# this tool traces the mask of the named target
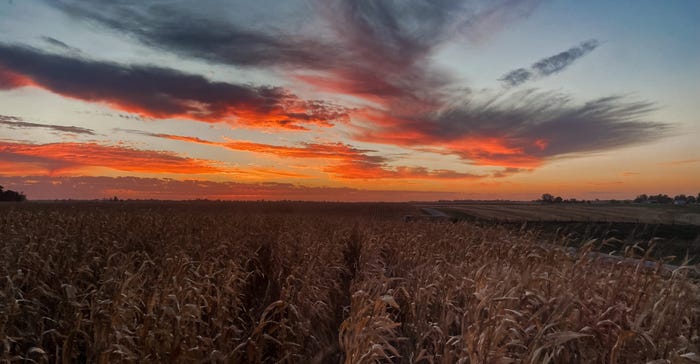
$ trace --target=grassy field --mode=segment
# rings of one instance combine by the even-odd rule
[[[425,221],[403,222],[402,215],[419,213],[416,207],[398,204],[242,203],[129,203],[80,203],[0,205],[0,362],[76,362],[393,363],[696,363],[700,352],[700,286],[683,268],[671,274],[639,266],[606,264],[585,254],[592,246],[586,245],[575,257],[561,249],[538,246],[536,232],[474,222]]]
[[[687,224],[700,225],[700,205],[692,205],[684,206],[622,203],[615,204],[603,203],[546,204],[534,203],[510,203],[506,202],[490,203],[451,203],[420,205],[421,206],[437,208],[449,212],[458,213],[486,220],[515,221],[593,221],[647,223],[652,224]]]
[[[602,203],[550,204],[507,202],[474,202],[464,203],[419,204],[415,207],[428,214],[442,213],[458,221],[470,221],[483,224],[497,224],[514,229],[526,228],[537,233],[539,241],[554,241],[571,246],[579,247],[595,239],[595,250],[600,252],[624,255],[627,250],[641,248],[649,250],[650,256],[675,264],[681,264],[690,258],[693,264],[697,264],[700,257],[700,205],[688,205],[684,206],[622,203]]]

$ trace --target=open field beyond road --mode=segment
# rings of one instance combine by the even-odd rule
[[[580,222],[591,221],[614,222],[628,222],[658,224],[687,224],[700,225],[700,205],[686,206],[638,204],[597,204],[577,203],[555,204],[525,203],[476,203],[469,203],[423,204],[419,206],[438,209],[457,216],[465,217],[470,216],[478,219],[508,221],[571,221]]]

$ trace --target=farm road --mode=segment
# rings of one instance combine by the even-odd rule
[[[420,210],[424,213],[434,217],[450,217],[450,215],[440,210],[433,208],[423,208]]]

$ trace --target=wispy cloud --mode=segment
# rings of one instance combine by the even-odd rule
[[[40,174],[57,175],[75,174],[82,172],[91,167],[102,167],[120,171],[143,173],[205,174],[237,172],[215,162],[185,157],[169,152],[136,149],[119,146],[107,146],[94,143],[59,143],[37,144],[0,142],[0,174],[13,175],[26,175],[30,170]]]
[[[254,127],[266,127],[290,129],[306,129],[308,125],[329,126],[336,122],[347,121],[347,108],[319,100],[302,100],[287,90],[277,87],[268,87],[210,81],[203,77],[171,69],[152,66],[123,65],[47,53],[32,48],[15,45],[0,44],[0,81],[8,80],[0,85],[7,89],[25,86],[37,86],[65,96],[92,102],[99,102],[115,109],[154,118],[184,118],[207,122],[226,122]]]
[[[14,116],[0,115],[0,125],[13,129],[18,129],[37,128],[48,129],[65,133],[76,134],[95,135],[94,130],[86,128],[74,126],[69,126],[50,124],[35,123],[23,121],[22,118]]]
[[[60,0],[46,3],[77,19],[84,20],[115,31],[120,34],[132,36],[149,46],[168,51],[189,58],[196,58],[219,63],[255,67],[265,67],[275,65],[295,67],[302,66],[306,67],[323,68],[327,66],[329,58],[334,58],[343,49],[330,42],[326,42],[294,36],[282,31],[272,31],[266,32],[246,28],[230,22],[219,20],[218,14],[220,9],[204,3],[196,4],[197,8],[210,14],[204,15],[176,3],[158,4],[141,2]]]
[[[687,159],[685,160],[677,160],[662,162],[658,163],[658,165],[667,166],[676,166],[700,163],[700,159]]]
[[[544,58],[534,63],[529,69],[521,68],[511,71],[498,80],[503,82],[505,86],[510,87],[518,86],[526,82],[546,77],[562,71],[580,58],[591,52],[600,45],[599,41],[592,39],[583,42],[579,45],[549,57]]]
[[[495,172],[491,175],[495,178],[501,178],[524,172],[532,172],[532,169],[531,169],[509,167]]]
[[[75,53],[81,53],[81,52],[78,48],[72,47],[65,43],[59,40],[52,37],[46,36],[42,36],[41,39],[48,44],[59,49],[70,52]]]
[[[338,178],[345,179],[474,179],[485,177],[484,176],[471,173],[466,173],[449,170],[434,170],[418,167],[396,166],[390,166],[388,158],[371,154],[377,151],[356,148],[343,143],[301,143],[297,146],[287,146],[231,140],[224,142],[215,142],[193,137],[119,129],[117,130],[155,137],[214,146],[225,148],[230,150],[266,154],[284,158],[322,159],[330,163],[322,170]]]

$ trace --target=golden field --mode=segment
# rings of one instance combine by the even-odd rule
[[[207,203],[106,202],[100,203],[30,203],[0,206],[0,362],[41,362],[356,363],[695,363],[700,361],[700,287],[684,268],[671,272],[627,264],[609,264],[586,254],[597,242],[590,242],[573,257],[560,248],[542,247],[538,232],[470,222],[428,221],[403,222],[402,215],[418,213],[413,206],[397,204],[250,203]]]

